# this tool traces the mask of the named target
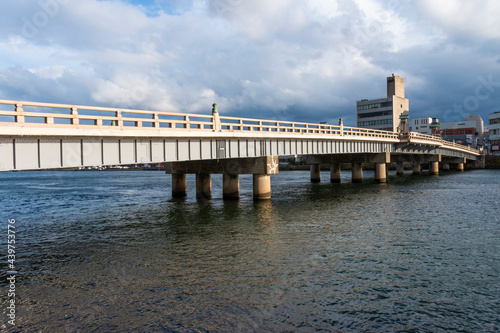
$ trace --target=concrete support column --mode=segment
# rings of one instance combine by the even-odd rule
[[[272,199],[271,198],[271,179],[270,175],[266,174],[254,174],[253,177],[253,196],[254,200]]]
[[[438,175],[439,173],[439,162],[430,162],[429,165],[429,170],[431,175]]]
[[[396,163],[397,175],[399,176],[403,176],[404,174],[404,163],[403,161],[399,161]]]
[[[464,163],[458,163],[457,166],[456,170],[460,172],[463,172],[464,170]]]
[[[212,197],[211,193],[212,189],[211,175],[206,173],[200,173],[196,174],[196,198],[199,199],[211,199]]]
[[[172,196],[178,198],[182,198],[187,196],[187,181],[186,174],[174,174],[176,173],[172,174]]]
[[[362,183],[363,181],[362,163],[352,163],[352,182],[355,183]]]
[[[420,175],[421,173],[421,165],[420,161],[413,161],[413,174],[416,175]]]
[[[239,184],[239,175],[237,174],[233,174],[223,173],[223,198],[226,199],[239,199],[239,193],[240,189]]]
[[[311,182],[315,183],[319,183],[320,181],[320,164],[311,164],[310,167],[310,172]]]
[[[387,176],[386,169],[386,163],[375,163],[375,181],[378,183],[386,183],[387,181],[386,174]]]
[[[330,179],[331,183],[341,183],[341,164],[339,163],[335,163],[330,165]]]
[[[449,163],[444,163],[443,161],[442,166],[442,170],[444,171],[448,171],[450,170],[450,166]]]

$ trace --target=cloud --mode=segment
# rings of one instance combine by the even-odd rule
[[[363,0],[310,1],[288,0],[265,1],[261,0],[117,1],[20,0],[5,3],[0,14],[0,98],[151,109],[180,112],[209,113],[213,102],[217,102],[221,113],[235,116],[286,119],[301,121],[328,121],[335,124],[341,116],[349,126],[355,124],[355,101],[364,98],[376,98],[385,96],[385,77],[394,73],[405,77],[411,116],[438,115],[475,89],[478,75],[492,75],[500,80],[499,46],[498,5],[492,1],[481,1],[481,5],[473,6],[464,1],[414,2]],[[484,118],[498,107],[500,96],[492,94],[477,110]]]
[[[500,12],[500,2],[492,0],[483,0],[474,2],[462,0],[444,0],[440,1],[422,0],[417,3],[418,8],[428,20],[442,28],[451,35],[460,38],[474,38],[483,40],[500,39],[500,22],[497,17]]]
[[[48,66],[30,69],[28,70],[32,73],[37,75],[42,78],[58,79],[58,78],[62,77],[66,69],[66,67],[62,65],[57,65],[55,66]]]

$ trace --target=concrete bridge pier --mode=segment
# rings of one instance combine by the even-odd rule
[[[239,176],[240,175],[236,174],[223,173],[223,199],[239,199],[240,195]]]
[[[386,183],[387,181],[386,163],[375,163],[375,181],[378,183]]]
[[[404,174],[404,161],[401,160],[396,162],[396,170],[397,170],[396,172],[398,176],[403,176]]]
[[[187,196],[187,181],[186,174],[184,173],[172,173],[172,196],[175,198],[182,198]]]
[[[319,183],[321,179],[320,178],[320,164],[311,164],[310,167],[310,172],[311,182],[314,183]]]
[[[449,157],[443,156],[445,157],[442,157],[443,170],[450,170],[450,165],[451,165],[456,168],[457,171],[464,171],[464,167],[467,160],[466,158],[456,157]]]
[[[238,199],[240,194],[239,179],[239,174],[253,174],[253,191],[254,199],[258,200],[271,198],[271,175],[279,173],[277,156],[263,156],[265,157],[248,158],[209,160],[193,161],[171,162],[165,164],[166,174],[172,174],[172,197],[187,197],[187,189],[186,174],[196,174],[196,197],[199,199],[210,199],[212,196],[211,192],[212,188],[211,174],[223,174],[223,199]]]
[[[422,167],[421,169],[421,164],[419,160],[414,160],[413,163],[413,175],[420,175],[421,173]]]
[[[341,183],[341,164],[339,163],[332,163],[330,167],[330,182],[333,183]]]
[[[355,183],[362,183],[363,181],[363,176],[362,163],[358,162],[354,162],[353,164],[352,162],[352,182]]]
[[[439,175],[439,162],[429,162],[429,171],[431,175]]]
[[[387,177],[386,174],[386,164],[390,162],[390,153],[386,152],[387,153],[352,153],[328,155],[311,155],[307,156],[306,163],[311,165],[311,170],[313,170],[313,165],[329,164],[331,173],[330,177],[332,183],[340,183],[341,169],[340,167],[341,163],[351,163],[352,167],[352,182],[363,182],[363,171],[362,167],[363,163],[374,163],[376,167],[375,178],[375,182],[386,182]],[[313,178],[311,172],[311,180]]]
[[[417,175],[421,174],[422,170],[422,164],[427,165],[425,164],[429,163],[429,170],[430,174],[439,175],[439,163],[442,162],[442,158],[440,154],[424,154],[412,155],[398,154],[393,156],[393,159],[396,160],[397,166],[397,174],[400,175],[404,174],[403,162],[413,162],[413,175]]]
[[[262,200],[271,199],[271,179],[270,175],[266,174],[254,174],[253,177],[253,199],[256,200]]]
[[[478,169],[485,169],[486,156],[486,152],[484,151],[482,151],[480,156],[478,156],[476,160],[472,162],[473,164],[473,168]]]
[[[211,199],[212,197],[212,188],[211,175],[207,173],[197,173],[196,176],[196,198],[199,199]]]

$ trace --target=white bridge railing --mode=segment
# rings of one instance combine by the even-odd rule
[[[130,130],[138,129],[145,130],[158,130],[173,131],[171,130],[238,132],[270,132],[274,134],[318,134],[348,137],[369,137],[413,142],[417,141],[439,146],[446,146],[456,150],[471,152],[478,155],[478,151],[468,147],[443,140],[439,137],[413,133],[401,133],[361,128],[333,125],[244,118],[221,116],[219,114],[205,115],[115,108],[101,107],[5,100],[0,100],[0,105],[10,106],[12,110],[0,110],[0,126],[19,127],[77,128],[84,129],[90,128]]]
[[[413,132],[407,133],[400,133],[400,140],[406,141],[410,143],[427,142],[435,144],[439,144],[443,146],[450,147],[457,149],[463,150],[477,154],[479,154],[479,151],[473,148],[452,142],[444,140],[439,136],[429,135]]]

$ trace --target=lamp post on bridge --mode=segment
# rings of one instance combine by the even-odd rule
[[[403,114],[399,116],[400,122],[400,126],[399,126],[401,133],[408,133],[409,131],[409,115],[407,114]]]
[[[213,103],[212,108],[212,114],[214,123],[213,126],[213,131],[221,131],[220,121],[220,117],[218,111],[217,104],[215,103]]]

